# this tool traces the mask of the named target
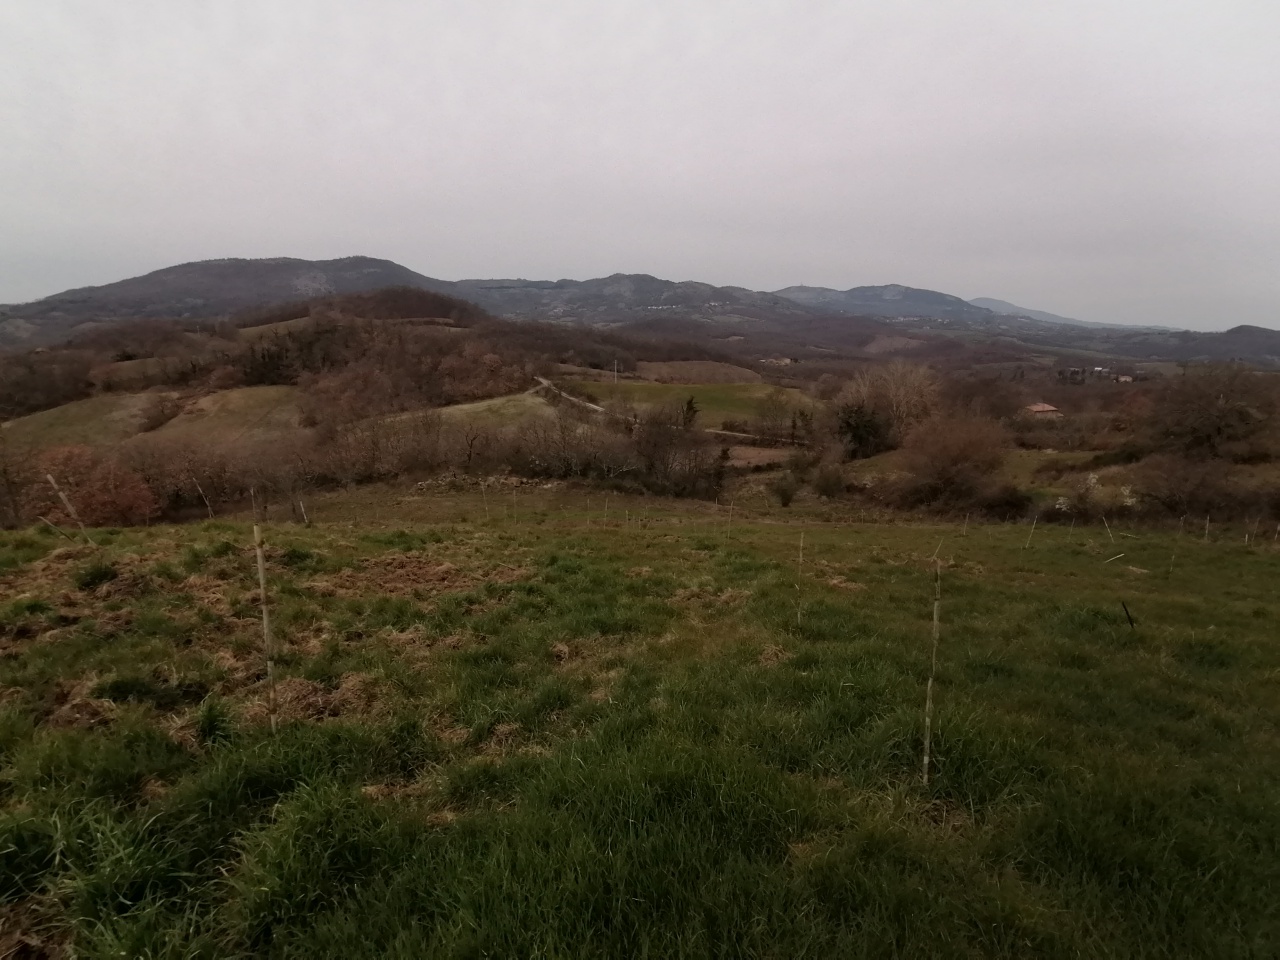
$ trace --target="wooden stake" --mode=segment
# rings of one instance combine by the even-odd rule
[[[970,514],[966,512],[966,515],[962,532],[962,537],[967,537],[967,529],[969,524]]]
[[[87,543],[91,545],[96,545],[87,532],[85,526],[78,516],[77,512],[69,499],[59,486],[54,478],[51,474],[46,474],[47,478],[69,515],[78,525],[82,535]]]
[[[297,502],[305,526],[309,528],[311,524],[303,502],[301,498],[298,498]]]
[[[940,539],[939,546],[935,549],[935,553],[931,556],[930,560],[936,561],[940,552],[941,547],[945,541],[945,538]]]
[[[1029,533],[1029,535],[1023,549],[1027,549],[1031,544],[1038,521],[1038,514],[1033,520],[1033,525]]]
[[[930,778],[931,744],[933,706],[933,691],[936,672],[937,657],[940,635],[941,581],[941,567],[940,562],[936,566],[935,593],[933,608],[931,665],[927,686],[925,712],[925,726],[922,771],[923,784],[927,789]]]
[[[1104,560],[1104,564],[1109,563],[1113,561],[1121,558],[1126,555],[1123,553],[1112,557],[1105,561]]]
[[[487,501],[487,491],[485,482],[482,481],[480,485],[482,496],[482,501],[486,519],[487,522],[490,517]]]
[[[1111,531],[1109,524],[1106,519],[1105,515],[1103,515],[1102,518],[1106,529],[1109,535],[1111,542],[1115,543],[1115,538]]]
[[[803,600],[802,600],[800,579],[802,576],[802,569],[804,558],[804,546],[805,534],[803,530],[801,534],[797,567],[797,581],[795,585],[797,592],[797,627],[801,622],[802,608]]]
[[[1210,521],[1210,515],[1206,514],[1206,518],[1204,532],[1204,542],[1208,542],[1209,537]]]
[[[274,671],[274,645],[269,616],[266,571],[262,537],[259,524],[255,522],[253,526],[254,543],[260,588],[261,618],[267,669],[268,701],[268,708],[271,730],[274,735],[277,730],[277,720]]]
[[[214,519],[214,512],[210,502],[199,482],[193,474],[191,479],[206,506],[210,520]]]

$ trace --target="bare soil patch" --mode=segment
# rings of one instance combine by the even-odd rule
[[[385,714],[390,707],[390,697],[385,684],[381,679],[369,674],[352,672],[343,675],[336,689],[331,690],[320,684],[298,677],[287,677],[277,682],[275,692],[276,715],[280,721],[315,721],[333,717],[355,716],[366,717]],[[261,683],[253,689],[243,714],[245,720],[252,723],[270,722],[270,710],[266,683]]]
[[[695,384],[706,383],[760,383],[763,379],[760,374],[748,369],[731,364],[715,361],[689,360],[691,361],[637,362],[637,373],[643,379],[663,383]]]
[[[307,586],[324,595],[350,597],[374,594],[401,597],[417,597],[471,589],[486,583],[512,583],[525,578],[529,572],[526,568],[499,564],[484,570],[464,570],[450,562],[431,557],[421,552],[383,554],[365,561],[356,569],[344,570],[308,581]]]

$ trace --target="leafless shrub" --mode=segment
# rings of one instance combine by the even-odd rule
[[[798,478],[790,472],[786,472],[772,479],[767,486],[770,493],[782,507],[789,507],[801,488],[801,484]]]
[[[139,428],[143,433],[155,430],[177,417],[181,411],[181,406],[178,400],[174,395],[165,393],[151,393],[147,398],[141,410]]]
[[[984,419],[945,417],[926,421],[913,430],[904,444],[904,464],[923,482],[955,486],[973,485],[998,470],[1003,463],[1007,445],[1005,432],[995,423]]]
[[[134,525],[146,523],[159,514],[159,507],[151,490],[140,475],[114,458],[82,445],[47,449],[36,460],[36,474],[53,476],[70,501],[79,519],[89,526]],[[29,523],[40,517],[63,523],[72,521],[60,499],[51,486],[36,482],[26,488],[24,500],[24,516]]]
[[[39,478],[30,451],[15,446],[0,429],[0,523],[9,528],[21,525],[24,521],[25,491]]]
[[[826,463],[819,466],[815,472],[812,481],[813,490],[821,497],[828,499],[834,499],[843,495],[846,491],[846,483],[843,473],[838,464]]]
[[[940,396],[939,381],[932,371],[925,367],[901,361],[894,361],[886,365],[871,367],[859,373],[841,392],[836,399],[836,408],[859,408],[886,422],[892,442],[901,443],[915,426],[926,419],[938,409]]]
[[[1031,398],[1019,383],[997,376],[993,377],[973,376],[953,376],[943,382],[939,391],[941,403],[952,415],[963,417],[986,417],[999,420],[1011,420],[1016,418]]]
[[[1170,378],[1159,392],[1141,424],[1148,439],[1155,447],[1196,459],[1221,458],[1243,462],[1271,458],[1277,448],[1277,390],[1269,379],[1240,366],[1217,366]]]
[[[1173,455],[1157,455],[1148,458],[1133,469],[1134,487],[1146,507],[1176,515],[1239,512],[1250,497],[1220,464],[1203,460],[1193,460]]]
[[[948,504],[957,505],[974,502],[992,491],[997,484],[996,476],[1004,460],[1007,443],[1006,435],[997,423],[983,419],[942,417],[925,421],[912,430],[904,445],[904,463],[909,477],[900,491],[900,499],[907,504]]]
[[[209,387],[216,391],[226,390],[244,386],[244,375],[242,370],[230,364],[222,364],[211,371],[208,382]]]

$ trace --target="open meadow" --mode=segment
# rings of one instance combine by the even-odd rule
[[[636,406],[655,407],[678,407],[690,398],[694,400],[704,426],[718,429],[724,420],[748,420],[755,416],[762,403],[773,395],[786,402],[803,406],[808,401],[800,391],[775,387],[764,383],[715,383],[695,384],[630,381],[611,382],[603,381],[569,380],[568,386],[597,398],[600,403],[619,403]]]
[[[272,516],[265,526],[268,599],[276,644],[274,698],[268,681],[251,526],[244,517],[180,526],[90,531],[94,546],[39,529],[0,533],[0,950],[22,956],[311,957],[539,956],[1274,957],[1280,949],[1275,894],[1280,876],[1280,652],[1277,643],[1279,551],[1271,538],[1226,528],[1182,533],[1080,525],[880,523],[840,506],[746,507],[606,495],[565,486],[449,490],[444,486],[315,495],[309,528]],[[936,590],[941,588],[929,783],[921,775]]]

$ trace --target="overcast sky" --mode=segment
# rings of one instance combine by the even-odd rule
[[[969,297],[989,296],[1084,319],[1221,328],[1245,322],[1280,327],[1280,3],[1275,0],[841,0],[834,2],[743,0],[482,0],[251,0],[0,0],[0,303],[28,300],[75,286],[104,283],[184,261],[233,256],[383,256],[435,277],[581,278],[628,271],[758,288],[904,283]]]

